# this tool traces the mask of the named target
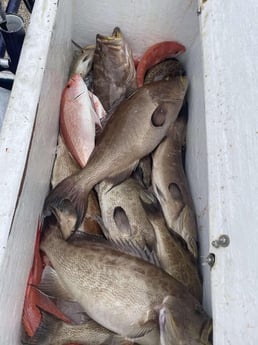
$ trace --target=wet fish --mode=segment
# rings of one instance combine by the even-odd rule
[[[70,77],[71,77],[75,74],[79,74],[82,78],[84,80],[92,68],[93,60],[95,49],[95,45],[88,45],[84,47],[83,48],[79,46],[74,42],[73,42],[80,50],[80,54],[75,54],[75,57],[71,65],[70,72]]]
[[[51,184],[52,188],[53,188],[64,179],[68,176],[69,176],[79,171],[80,171],[80,167],[76,161],[75,161],[65,145],[61,135],[59,133],[58,139],[58,143],[56,152],[56,156],[55,160],[52,174],[51,179]]]
[[[151,249],[153,248],[155,238],[152,226],[149,221],[140,200],[140,194],[144,189],[137,181],[132,178],[129,178],[114,187],[109,182],[105,181],[101,182],[97,187],[98,195],[103,222],[107,232],[106,236],[113,240],[129,240],[140,245],[143,250],[146,245]]]
[[[176,76],[185,75],[185,72],[183,67],[181,63],[177,60],[173,58],[172,59],[168,59],[155,65],[146,72],[144,79],[144,84],[147,84],[152,82],[161,80],[171,78],[171,79]]]
[[[79,74],[76,74],[71,77],[63,91],[61,100],[60,113],[60,130],[65,143],[69,151],[81,168],[85,166],[92,151],[95,145],[95,123],[100,125],[99,119],[92,105],[87,88],[83,80]]]
[[[68,151],[63,141],[61,136],[59,134],[58,141],[57,153],[55,159],[54,166],[51,178],[51,183],[53,188],[60,182],[72,174],[80,171],[81,170],[79,166],[72,157]],[[95,219],[96,216],[100,216],[100,210],[98,202],[93,190],[89,195],[88,204],[86,214],[84,220],[79,229],[88,233],[102,234],[101,228],[98,223]],[[69,201],[65,201],[62,206],[60,210],[55,208],[54,212],[59,222],[64,238],[69,238],[71,234],[73,228],[76,222],[76,215]]]
[[[122,102],[110,119],[104,128],[101,134],[98,138],[96,146],[85,168],[80,172],[69,177],[56,186],[50,193],[45,201],[44,208],[44,215],[49,214],[53,208],[59,207],[65,199],[70,200],[76,211],[77,215],[77,222],[74,228],[78,228],[84,217],[87,201],[89,191],[98,183],[106,178],[116,184],[128,177],[133,169],[141,158],[149,154],[160,142],[166,134],[168,129],[177,117],[183,101],[187,88],[188,83],[186,77],[177,77],[170,81],[162,81],[153,83],[145,86],[139,89],[128,99]]]
[[[39,284],[40,282],[43,269],[43,262],[40,253],[39,245],[40,241],[41,227],[42,226],[38,225],[36,240],[35,245],[33,262],[28,279],[24,302],[22,320],[23,327],[25,331],[28,336],[33,336],[41,322],[41,314],[40,310],[44,310],[57,316],[67,322],[70,322],[69,318],[64,315],[48,297],[40,292],[35,286]]]
[[[151,155],[147,155],[149,156],[144,157],[140,160],[138,165],[134,172],[133,173],[134,178],[142,184],[147,189],[151,187],[151,183],[152,165],[152,160]]]
[[[101,213],[98,201],[97,200],[93,189],[89,194],[86,213],[82,223],[77,230],[87,233],[92,234],[102,234],[101,227],[96,219]],[[72,235],[76,222],[76,215],[73,207],[69,200],[64,200],[60,208],[55,208],[53,211],[57,219],[64,238],[67,239]]]
[[[166,59],[170,58],[175,57],[184,52],[185,52],[185,47],[181,44],[177,42],[171,41],[160,42],[155,44],[147,49],[140,60],[137,66],[136,76],[137,82],[137,86],[140,87],[144,84],[144,77],[147,70],[151,67]]]
[[[50,314],[42,312],[42,319],[41,323],[33,337],[24,336],[21,344],[34,345],[65,345],[73,343],[84,345],[98,345],[111,343],[118,344],[126,344],[126,340],[120,336],[119,336],[108,330],[92,320],[88,320],[86,323],[74,325],[66,323]]]
[[[187,115],[186,117],[187,107],[185,104],[178,118],[170,130],[167,136],[158,147],[153,154],[153,161],[152,178],[153,188],[162,208],[168,227],[180,235],[185,241],[190,251],[196,259],[198,255],[197,244],[197,229],[193,204],[186,176],[183,168],[181,147],[184,141],[186,129]]]
[[[161,266],[165,271],[176,279],[186,287],[190,293],[200,301],[202,297],[202,287],[196,264],[193,259],[192,255],[187,250],[177,234],[169,232],[158,201],[152,193],[142,191],[140,198],[146,212],[149,220],[153,227],[156,236],[155,249]]]
[[[98,96],[106,111],[110,110],[114,104],[123,99],[136,89],[136,73],[131,49],[122,34],[120,29],[116,26],[111,36],[105,36],[98,34],[96,37],[96,48],[93,63],[93,85],[94,93]]]
[[[55,270],[48,278],[46,284],[49,294],[54,296],[59,295],[66,296],[80,303],[90,318],[111,331],[139,344],[158,345],[161,337],[162,344],[171,345],[172,343],[179,344],[206,345],[210,344],[208,338],[211,331],[211,321],[198,301],[187,290],[184,286],[164,271],[153,265],[141,259],[96,243],[85,244],[82,248],[68,243],[63,239],[59,230],[55,225],[50,225],[41,243],[41,249],[47,254]],[[168,342],[170,338],[175,342]],[[163,331],[160,335],[159,328]]]

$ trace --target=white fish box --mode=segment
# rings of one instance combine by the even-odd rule
[[[57,138],[60,95],[67,79],[72,53],[72,39],[81,45],[94,43],[96,33],[109,34],[118,25],[130,43],[135,55],[140,56],[146,48],[157,42],[167,40],[177,40],[186,46],[187,50],[181,58],[190,80],[189,100],[189,120],[187,134],[187,171],[197,215],[204,286],[203,302],[206,309],[213,317],[214,333],[214,345],[258,345],[258,271],[257,267],[258,229],[258,176],[258,66],[256,61],[258,54],[257,36],[258,28],[258,1],[251,0],[247,7],[243,1],[204,0],[199,3],[193,0],[134,0],[128,1],[36,0],[34,9],[24,44],[15,82],[7,110],[0,137],[0,345],[20,345],[21,316],[27,279],[32,260],[37,223],[48,189],[55,153]],[[230,237],[229,246],[215,248],[211,243],[224,234]],[[215,254],[215,263],[212,269],[204,262],[209,253]]]

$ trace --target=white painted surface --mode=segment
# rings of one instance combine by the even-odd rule
[[[26,41],[26,49],[21,57],[15,88],[12,93],[13,101],[7,114],[9,118],[6,124],[4,142],[8,141],[7,130],[11,130],[10,125],[23,122],[20,117],[26,117],[26,124],[30,123],[15,137],[16,131],[12,126],[12,137],[15,142],[8,142],[10,152],[14,157],[7,160],[6,168],[15,168],[15,174],[11,174],[5,192],[17,194],[15,187],[19,188],[23,172],[22,168],[27,163],[16,209],[12,220],[11,231],[7,233],[8,240],[2,253],[0,273],[0,344],[13,345],[20,344],[20,337],[21,319],[24,296],[27,280],[32,261],[37,224],[44,200],[49,187],[49,183],[57,139],[59,110],[59,101],[62,89],[67,79],[68,69],[71,59],[71,24],[69,20],[70,7],[61,5],[57,14],[57,3],[53,1],[46,4],[45,0],[37,1]],[[28,64],[35,68],[35,75],[31,75],[26,68]],[[43,37],[47,42],[42,42],[43,51],[40,46],[39,37]],[[5,205],[13,207],[13,197]],[[9,186],[9,181],[15,184],[17,178],[17,186]],[[18,144],[20,145],[20,153],[16,153]],[[66,21],[62,21],[62,17],[67,17]],[[30,157],[26,157],[28,148]],[[30,137],[34,126],[33,137]],[[2,228],[2,216],[1,218],[1,232]],[[15,156],[12,150],[16,150]],[[4,207],[2,201],[0,207]]]
[[[1,129],[3,121],[5,116],[6,110],[10,95],[10,91],[4,88],[0,87],[0,131],[1,133]]]
[[[171,40],[176,40],[185,44],[189,49],[198,33],[198,23],[196,20],[196,13],[197,5],[195,0],[164,0],[160,1],[154,0],[143,0],[139,1],[135,0],[122,0],[118,2],[117,0],[105,0],[99,1],[91,0],[85,1],[77,0],[73,0],[74,19],[73,24],[73,37],[76,42],[83,46],[87,43],[95,43],[96,33],[105,34],[111,34],[115,26],[119,26],[130,44],[135,56],[140,56],[150,45],[160,41]]]
[[[7,110],[1,131],[0,138],[0,193],[2,200],[0,204],[0,268],[6,246],[18,196],[23,176],[23,171],[27,158],[27,154],[31,139],[31,136],[34,124],[37,106],[39,101],[43,75],[45,70],[49,46],[54,24],[56,3],[54,0],[49,1],[37,1],[32,18],[35,24],[28,29],[21,54],[20,61],[16,74],[16,78],[10,98]],[[41,36],[45,37],[40,43],[39,40]]]
[[[258,281],[258,270],[257,266],[258,258],[258,180],[257,176],[258,166],[258,67],[257,63],[258,49],[257,37],[258,31],[258,2],[254,0],[247,4],[239,0],[235,1],[209,0],[204,4],[200,18],[201,24],[201,34],[203,42],[205,99],[207,139],[209,194],[209,223],[210,239],[215,241],[222,233],[230,236],[231,242],[229,248],[209,248],[216,256],[216,263],[212,271],[212,299],[214,326],[214,341],[216,345],[222,344],[233,345],[239,344],[252,345],[258,344],[258,299],[257,295]]]

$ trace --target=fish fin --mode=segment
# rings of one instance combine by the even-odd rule
[[[82,53],[83,51],[83,47],[82,47],[77,43],[73,40],[71,40],[74,45],[80,50],[81,50]]]
[[[109,233],[108,229],[105,227],[102,217],[98,215],[96,215],[93,217],[96,222],[97,222],[101,229],[103,233],[106,238],[106,239],[110,240]]]
[[[161,208],[159,202],[154,193],[149,190],[141,190],[139,194],[139,198],[144,209],[148,215],[148,216],[152,217],[157,215],[157,214],[161,216],[162,214]]]
[[[194,214],[192,209],[187,205],[185,205],[182,209],[179,216],[178,217],[177,224],[177,228],[181,230],[177,231],[182,236],[185,241],[190,252],[191,252],[195,259],[199,258],[198,257],[198,248],[197,239],[196,226],[196,222]]]
[[[85,231],[80,231],[78,230],[74,232],[73,232],[71,236],[69,237],[68,242],[71,244],[75,245],[79,245],[84,242],[96,242],[98,243],[103,242],[103,243],[107,242],[103,235],[93,234],[83,232]]]
[[[163,200],[161,201],[166,202],[166,200],[165,196],[159,188],[154,182],[153,185],[153,189],[155,194],[160,201]]]
[[[37,288],[42,292],[49,296],[56,298],[61,298],[65,300],[74,301],[73,297],[70,294],[64,287],[58,276],[56,272],[52,267],[48,266],[46,266],[43,272],[42,279],[42,280],[38,286],[37,284]]]
[[[175,343],[176,345],[178,338],[178,337],[176,333],[176,327],[175,322],[171,313],[169,309],[165,306],[163,306],[160,310],[159,314],[159,318],[160,338],[160,344],[163,345],[170,345]]]
[[[53,336],[56,332],[56,330],[59,322],[60,324],[62,321],[47,312],[41,311],[42,318],[39,326],[35,334],[31,337],[28,336],[24,334],[22,337],[22,344],[31,345],[35,345],[42,344],[47,345],[52,344],[52,341],[51,336]]]
[[[92,112],[92,117],[96,125],[98,125],[102,130],[102,126],[101,121],[98,115],[94,109],[92,104],[91,114]]]
[[[69,200],[73,206],[76,212],[77,217],[76,222],[74,227],[75,231],[80,225],[83,221],[86,212],[87,206],[87,200],[89,191],[84,189],[79,183],[78,175],[71,175],[59,183],[49,194],[45,200],[43,210],[43,217],[49,216],[55,208],[60,208],[65,200]]]
[[[110,335],[105,341],[100,344],[101,345],[129,345],[127,339],[119,335],[113,334],[115,335]]]
[[[150,315],[152,314],[152,310],[151,312],[147,312],[147,316],[146,320],[143,320],[131,325],[132,329],[132,331],[127,334],[127,337],[132,340],[137,339],[136,341],[137,343],[138,338],[144,337],[145,336],[153,330],[153,328],[157,327],[157,324],[156,315]],[[150,320],[149,317],[149,316],[152,316]],[[137,332],[135,332],[135,329],[137,329]]]
[[[158,258],[156,254],[153,250],[149,249],[147,245],[143,248],[139,244],[136,240],[124,239],[114,239],[110,237],[108,229],[105,226],[101,217],[96,215],[95,218],[98,223],[100,226],[104,234],[108,241],[106,242],[114,249],[128,254],[142,259],[157,266],[161,266],[160,265]]]
[[[152,159],[151,155],[150,155],[143,157],[139,162],[139,163],[133,172],[133,175],[136,180],[145,188],[149,188],[151,185],[151,179],[152,163]]]
[[[113,183],[111,184],[113,185],[110,189],[116,185],[122,182],[131,175],[131,174],[134,170],[138,164],[138,161],[137,161],[133,163],[128,167],[125,170],[121,171],[117,174],[113,176],[108,176],[110,177],[106,178],[107,182]]]

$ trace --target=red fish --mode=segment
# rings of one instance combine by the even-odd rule
[[[40,225],[38,225],[37,234],[34,252],[34,258],[27,285],[24,304],[22,320],[24,328],[26,332],[29,336],[33,336],[41,322],[41,314],[40,309],[44,310],[65,321],[70,323],[70,319],[69,319],[61,312],[57,308],[53,302],[45,295],[34,287],[40,283],[43,268],[43,262],[40,253],[39,244],[40,246],[40,234],[41,232]]]
[[[95,123],[100,124],[99,118],[94,109],[85,83],[79,74],[76,74],[71,77],[63,91],[61,102],[60,115],[60,127],[62,136],[68,149],[74,158],[81,167],[85,166],[92,151],[95,145]]]
[[[171,41],[164,41],[151,46],[144,54],[140,60],[138,64],[136,74],[137,86],[139,87],[143,86],[144,78],[146,72],[149,68],[166,59],[169,58],[175,57],[182,53],[186,50],[184,46],[177,42]]]

